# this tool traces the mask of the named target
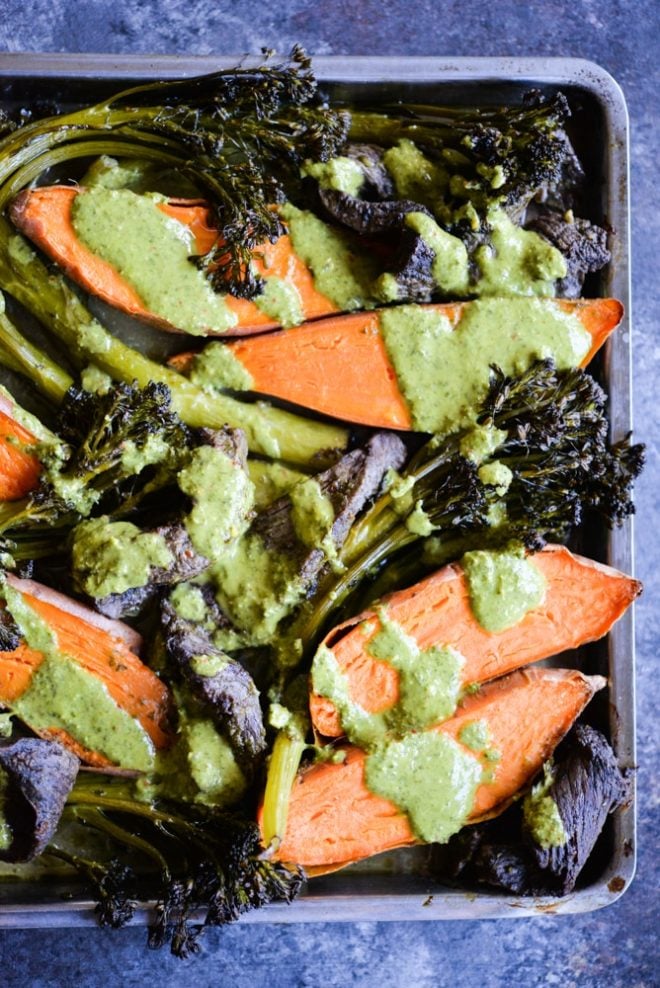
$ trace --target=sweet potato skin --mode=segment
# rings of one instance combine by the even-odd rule
[[[422,650],[435,645],[454,647],[466,659],[462,674],[463,685],[486,682],[528,664],[579,646],[602,637],[642,591],[639,582],[611,568],[572,553],[563,546],[551,545],[532,557],[547,580],[546,600],[541,607],[530,612],[515,626],[498,633],[488,632],[480,626],[472,614],[466,582],[459,563],[450,564],[413,587],[393,594],[384,600],[389,617],[415,638]],[[371,713],[381,712],[394,705],[398,698],[398,673],[392,666],[369,655],[364,647],[379,630],[380,623],[374,611],[369,610],[330,632],[325,641],[349,679],[351,698]],[[310,710],[315,730],[325,737],[339,737],[343,732],[338,714],[330,699],[311,693]],[[360,626],[367,619],[373,623],[373,631],[364,636]]]

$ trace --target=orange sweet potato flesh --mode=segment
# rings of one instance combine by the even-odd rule
[[[553,669],[520,670],[487,685],[464,701],[452,718],[430,729],[449,735],[460,744],[459,735],[466,723],[476,720],[485,721],[488,727],[490,744],[500,752],[501,760],[492,763],[492,781],[481,783],[476,792],[473,807],[467,822],[473,823],[498,814],[529,784],[596,691],[606,685],[603,677],[587,677],[575,670]],[[390,801],[370,792],[365,783],[365,753],[359,748],[346,745],[346,760],[342,763],[319,763],[299,774],[292,789],[286,832],[276,854],[280,860],[299,863],[312,874],[320,874],[381,852],[417,842],[407,817]],[[477,760],[478,755],[463,748]]]
[[[129,648],[125,641],[45,601],[24,593],[24,600],[55,634],[59,650],[102,681],[117,704],[140,723],[158,750],[167,747],[171,741],[168,719],[170,700],[169,690],[161,681]],[[10,705],[28,689],[33,675],[44,659],[43,654],[22,643],[13,651],[0,653],[0,704]],[[58,727],[41,732],[46,736],[57,738],[87,762],[98,765],[108,765],[108,760],[98,753],[90,752]]]
[[[92,252],[77,237],[71,218],[72,202],[81,191],[79,187],[61,186],[45,186],[21,192],[12,203],[10,213],[13,223],[62,268],[73,281],[111,305],[138,319],[171,332],[181,332],[177,327],[148,310],[136,290],[107,262]],[[252,260],[257,273],[284,279],[295,286],[300,296],[305,319],[309,319],[335,312],[337,306],[316,290],[311,272],[295,253],[288,235],[283,235],[276,243],[261,246]],[[190,228],[195,238],[196,249],[199,254],[207,253],[218,240],[218,233],[212,224],[208,204],[198,200],[175,199],[158,205],[163,212]],[[276,328],[277,324],[251,301],[226,296],[226,304],[237,315],[238,325],[223,332],[223,335],[241,335]],[[209,336],[215,332],[209,327]]]
[[[396,592],[384,599],[389,617],[395,621],[425,649],[434,645],[454,647],[466,659],[462,672],[462,684],[483,683],[533,662],[579,646],[604,636],[642,590],[639,582],[611,568],[574,554],[564,547],[552,545],[530,557],[546,578],[545,602],[530,612],[515,626],[496,633],[483,630],[472,613],[466,581],[459,563],[450,564],[411,588]],[[373,611],[367,611],[330,632],[325,641],[348,680],[351,699],[371,714],[385,710],[397,703],[399,674],[392,666],[369,655],[365,647],[381,626]],[[338,712],[330,700],[312,693],[310,703],[312,722],[317,732],[325,737],[340,737],[343,732]],[[368,619],[374,629],[365,635],[363,622]]]
[[[229,343],[232,352],[251,376],[255,392],[282,399],[312,410],[353,423],[374,427],[407,430],[412,429],[412,419],[379,330],[378,310],[329,317],[288,330]],[[587,364],[621,320],[623,312],[622,304],[614,299],[548,300],[563,310],[575,312],[591,336],[593,343],[582,365]],[[422,306],[443,313],[455,327],[469,302]],[[184,373],[191,360],[191,354],[180,354],[170,362]]]
[[[0,501],[12,501],[23,497],[36,486],[41,472],[41,466],[37,457],[24,448],[37,444],[37,438],[8,414],[0,410]]]

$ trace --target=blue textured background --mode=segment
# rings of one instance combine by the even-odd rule
[[[330,988],[357,985],[367,988],[442,988],[556,985],[641,988],[660,985],[657,901],[657,654],[660,649],[660,630],[655,608],[659,605],[660,514],[659,411],[657,377],[660,366],[660,335],[656,323],[660,237],[657,188],[659,90],[657,47],[660,34],[660,4],[655,0],[530,0],[480,3],[463,0],[278,0],[268,3],[191,0],[78,0],[1,0],[0,5],[0,50],[194,54],[255,52],[263,45],[285,50],[296,40],[316,54],[569,55],[597,60],[619,80],[627,96],[632,122],[632,163],[636,437],[649,443],[647,468],[637,493],[637,571],[647,587],[638,611],[638,734],[640,805],[637,878],[625,896],[607,909],[590,915],[476,922],[323,924],[308,926],[239,926],[206,935],[203,954],[185,964],[144,949],[144,931],[135,929],[114,933],[92,930],[0,931],[0,984],[25,988],[142,985],[295,988]]]

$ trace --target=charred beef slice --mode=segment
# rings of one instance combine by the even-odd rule
[[[377,433],[365,445],[346,454],[332,467],[315,477],[320,487],[333,506],[335,517],[332,532],[333,541],[338,549],[342,546],[358,513],[376,496],[389,469],[399,469],[406,460],[406,447],[394,433]],[[261,538],[266,548],[294,557],[298,570],[305,584],[311,587],[326,563],[326,556],[322,549],[308,547],[299,541],[293,522],[291,499],[285,495],[256,517],[250,531]]]
[[[520,805],[516,804],[495,820],[466,829],[440,851],[440,872],[450,878],[487,885],[517,895],[565,895],[571,892],[602,830],[609,813],[626,802],[628,787],[611,748],[602,734],[588,725],[577,724],[558,749],[553,782],[547,793],[555,802],[567,836],[564,845],[542,848],[525,829]]]
[[[170,603],[165,600],[162,605],[162,625],[167,651],[182,679],[222,734],[227,737],[242,768],[251,775],[266,750],[265,732],[258,691],[250,675],[240,663],[226,655],[215,646],[208,635],[201,627],[179,617]],[[200,675],[194,667],[200,656],[218,660],[218,670],[211,675]]]
[[[0,747],[0,792],[4,797],[3,813],[12,837],[8,847],[0,850],[0,860],[12,862],[28,861],[38,856],[51,840],[57,827],[67,798],[75,782],[79,766],[78,758],[56,742],[33,738],[23,738]]]

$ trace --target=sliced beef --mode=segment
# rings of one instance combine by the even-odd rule
[[[359,163],[364,173],[364,183],[361,190],[362,197],[375,200],[383,200],[393,198],[395,190],[392,179],[383,162],[384,148],[369,144],[355,143],[350,145],[343,151],[343,155]]]
[[[528,227],[548,239],[562,254],[566,260],[567,268],[567,275],[557,283],[557,293],[560,297],[576,298],[580,296],[586,275],[599,270],[609,263],[611,256],[607,246],[607,231],[593,224],[589,220],[577,218],[572,222],[567,222],[562,213],[555,210],[543,210],[531,222]]]
[[[115,619],[135,615],[165,587],[190,579],[204,571],[208,565],[208,560],[196,552],[184,526],[179,523],[158,527],[153,531],[165,540],[173,558],[172,564],[168,568],[156,567],[152,568],[149,581],[146,585],[129,589],[121,593],[110,594],[94,602],[96,609],[107,617]]]
[[[0,746],[0,794],[4,786],[4,800],[0,801],[5,820],[12,837],[8,847],[0,850],[0,861],[22,862],[31,860],[39,855],[51,840],[57,827],[67,798],[76,780],[79,764],[77,757],[57,743],[35,738],[22,738],[12,743]]]
[[[431,215],[427,208],[420,204],[409,200],[372,201],[363,199],[335,189],[319,189],[319,198],[325,210],[332,219],[363,236],[372,236],[396,232],[403,229],[407,213],[420,212]]]
[[[316,476],[317,482],[332,504],[336,518],[331,530],[336,549],[341,547],[357,515],[379,491],[386,473],[390,469],[400,469],[407,455],[405,445],[394,433],[376,433],[365,446],[345,454],[333,467]],[[322,549],[306,547],[297,537],[292,518],[292,501],[286,494],[257,516],[249,532],[260,537],[268,549],[294,557],[304,583],[311,586],[327,561]]]
[[[577,725],[572,733],[569,750],[557,767],[554,781],[548,793],[557,805],[568,839],[564,845],[545,849],[529,840],[534,863],[563,895],[572,890],[578,877],[592,850],[609,814],[627,800],[628,789],[613,752],[603,735],[587,725]]]
[[[453,838],[438,854],[440,872],[448,877],[486,885],[517,895],[565,895],[571,892],[600,835],[608,815],[628,799],[628,785],[618,766],[613,752],[603,735],[588,725],[577,724],[557,751],[554,780],[547,793],[556,803],[567,837],[563,845],[547,848],[540,847],[526,830],[520,805],[516,804],[495,820],[468,828]]]
[[[436,287],[433,271],[435,252],[418,233],[409,228],[403,228],[396,253],[390,266],[390,272],[397,281],[398,289],[398,300],[413,303],[421,303],[430,301]]]
[[[214,722],[220,732],[227,737],[242,768],[249,775],[253,774],[266,750],[265,732],[258,691],[250,675],[240,663],[228,656],[215,646],[203,628],[179,617],[170,603],[165,601],[162,606],[162,626],[167,651],[177,671],[205,712]],[[202,674],[203,662],[207,665],[210,674]]]

